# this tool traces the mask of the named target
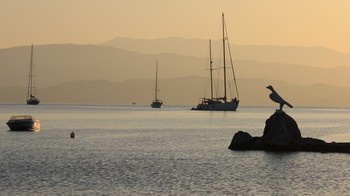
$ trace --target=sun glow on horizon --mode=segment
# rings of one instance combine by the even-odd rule
[[[212,33],[211,29],[217,26],[221,12],[224,12],[231,35],[231,43],[247,45],[285,45],[320,46],[343,52],[350,53],[350,39],[347,38],[350,33],[350,25],[347,20],[350,16],[350,1],[342,0],[334,0],[284,1],[268,0],[234,1],[224,0],[214,4],[208,0],[197,0],[191,1],[181,0],[174,2],[163,2],[162,0],[136,1],[108,0],[104,1],[66,0],[49,2],[44,0],[22,1],[4,0],[0,9],[2,16],[0,20],[2,27],[2,36],[7,38],[0,41],[0,48],[11,47],[30,43],[43,44],[77,43],[86,44],[95,44],[105,42],[116,37],[125,37],[147,39],[170,37],[175,37],[209,39]]]

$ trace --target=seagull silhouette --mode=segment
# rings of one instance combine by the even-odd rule
[[[280,104],[280,110],[281,112],[284,105],[285,104],[291,108],[293,108],[293,106],[286,101],[275,91],[271,85],[270,85],[265,88],[267,88],[271,90],[272,92],[269,96],[271,100]]]

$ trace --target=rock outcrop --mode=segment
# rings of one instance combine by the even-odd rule
[[[313,138],[302,138],[301,133],[295,120],[284,112],[279,110],[278,110],[268,119],[267,119],[264,131],[262,137],[253,137],[248,133],[241,131],[237,132],[234,136],[228,149],[237,150],[256,150],[279,151],[297,151],[320,152],[337,152],[350,153],[350,143],[328,143],[322,140]]]
[[[301,139],[301,133],[295,120],[284,112],[277,111],[277,112],[273,114],[270,118],[266,120],[266,125],[263,134],[262,138],[264,142],[265,143],[271,145],[283,146],[287,146],[293,143],[297,140]]]
[[[234,148],[239,149],[245,149],[250,147],[254,141],[252,136],[248,133],[241,131],[240,131],[235,134],[229,147],[230,149]]]

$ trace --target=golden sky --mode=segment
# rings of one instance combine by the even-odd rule
[[[327,47],[342,52],[350,53],[350,0],[0,0],[0,48],[12,47],[21,45],[38,44],[65,43],[92,44],[104,42],[116,37],[144,38],[148,39],[168,37],[200,38],[205,39],[211,38],[215,39],[221,23],[221,12],[224,12],[231,43],[236,44],[263,45],[286,45],[319,46]]]

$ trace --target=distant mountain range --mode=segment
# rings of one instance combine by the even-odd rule
[[[147,104],[152,101],[153,97],[155,60],[158,59],[160,84],[161,91],[160,95],[166,104],[182,104],[195,105],[203,95],[203,77],[207,76],[208,60],[208,44],[207,40],[171,38],[152,40],[138,40],[126,38],[117,38],[111,41],[98,45],[54,44],[34,46],[35,77],[40,99],[45,103],[128,104],[132,102]],[[233,45],[233,51],[236,73],[238,77],[242,105],[271,105],[265,85],[271,84],[281,91],[285,98],[297,106],[349,106],[350,93],[350,55],[319,47],[279,46],[247,46]],[[0,49],[0,103],[23,103],[25,99],[26,86],[28,78],[27,74],[29,65],[30,51],[30,46],[17,47]],[[214,64],[218,64],[219,60],[214,58]],[[214,45],[219,45],[218,40]]]
[[[128,105],[134,102],[137,104],[148,105],[152,102],[154,94],[154,80],[150,79],[137,79],[133,80],[128,80],[121,82],[113,82],[104,80],[84,81],[73,81],[45,88],[39,89],[39,97],[41,100],[41,104],[52,104],[56,103],[69,104],[124,104]],[[339,87],[322,84],[308,85],[297,85],[281,81],[277,81],[257,79],[238,79],[239,86],[240,106],[274,106],[278,109],[278,104],[272,102],[268,96],[270,92],[265,86],[272,84],[277,91],[287,100],[296,107],[350,107],[349,96],[350,98],[350,87]],[[165,102],[165,106],[170,105],[187,105],[192,108],[199,102],[201,97],[205,96],[203,89],[203,78],[194,76],[189,77],[166,79],[159,80],[159,98]],[[25,87],[12,86],[8,87],[0,88],[0,103],[15,104],[25,104]]]
[[[83,45],[64,44],[60,45],[46,45],[34,46],[34,71],[38,88],[45,87],[75,80],[100,80],[121,81],[129,79],[150,78],[154,78],[155,74],[155,63],[158,58],[160,78],[179,77],[193,75],[194,73],[201,75],[203,69],[204,59],[194,57],[171,54],[166,54],[148,55],[107,46]],[[26,46],[13,48],[0,49],[0,64],[1,68],[0,77],[0,87],[16,85],[27,85],[30,56],[30,47]]]
[[[244,60],[251,60],[259,62],[271,63],[292,64],[304,65],[327,68],[332,68],[342,66],[350,66],[350,54],[346,54],[322,47],[285,46],[261,45],[239,45],[231,44],[232,53],[235,59]],[[172,38],[150,39],[136,39],[120,37],[116,37],[116,38],[100,45],[109,46],[145,54],[157,54],[161,53],[178,54],[188,56],[207,57],[209,52],[208,40],[196,39]],[[221,40],[212,40],[213,49],[217,50],[221,48]]]

